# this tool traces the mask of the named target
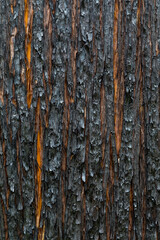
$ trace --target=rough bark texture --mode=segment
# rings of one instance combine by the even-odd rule
[[[160,0],[29,0],[0,0],[0,163],[0,240],[31,240],[47,240],[65,239],[67,240],[109,239],[133,240],[156,240],[160,239],[160,170],[158,138],[159,110],[160,48]]]

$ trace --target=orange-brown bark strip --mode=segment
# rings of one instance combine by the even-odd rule
[[[17,104],[15,94],[15,89],[14,82],[12,86],[12,91],[13,95],[12,102],[15,106],[16,108],[17,106]]]
[[[114,100],[117,101],[118,87],[118,78],[117,80],[118,74],[118,19],[119,11],[118,0],[115,0],[114,13],[114,20],[113,37],[113,70],[114,86]]]
[[[52,10],[53,16],[55,14],[56,6],[56,0],[53,0],[53,12]]]
[[[104,168],[104,164],[105,152],[106,132],[107,128],[106,127],[106,109],[105,105],[106,107],[105,94],[105,90],[103,80],[101,84],[100,95],[101,96],[100,103],[100,112],[101,126],[101,130],[102,146],[102,158],[101,167]]]
[[[43,227],[41,228],[39,228],[38,236],[38,240],[44,240],[45,232],[45,222],[43,222]]]
[[[2,147],[3,155],[3,162],[5,174],[6,188],[6,201],[7,211],[9,206],[8,204],[9,200],[10,189],[9,191],[8,176],[6,162],[6,153],[5,140],[3,139]]]
[[[160,53],[160,50],[158,46],[158,41],[156,41],[156,55],[157,57]]]
[[[3,216],[4,227],[5,235],[5,240],[9,240],[8,227],[7,219],[7,215],[5,209],[5,207],[2,197],[0,196],[1,203]]]
[[[65,76],[64,93],[64,104],[63,121],[63,130],[62,134],[63,138],[62,155],[62,171],[66,171],[67,152],[68,140],[68,134],[70,118],[69,103],[69,98],[67,82],[67,72],[66,70]]]
[[[130,193],[130,200],[129,215],[129,226],[128,230],[129,234],[129,238],[127,239],[132,240],[133,238],[133,219],[134,215],[133,200],[133,184],[131,180]]]
[[[50,1],[46,0],[46,4],[44,8],[44,29],[46,29],[48,34],[47,33],[48,37],[48,41],[47,43],[48,47],[48,51],[46,52],[48,52],[47,56],[48,60],[48,79],[50,92],[49,97],[49,101],[51,100],[52,92],[51,74],[52,68],[52,22],[51,11],[49,6],[49,2]]]
[[[33,11],[32,2],[31,3],[31,7],[29,7],[29,0],[24,0],[25,6],[24,13],[24,17],[25,35],[25,50],[26,56],[25,60],[26,68],[26,75],[27,93],[27,104],[29,109],[32,101],[33,90],[32,87],[32,76],[31,59],[31,50],[32,32],[33,15]]]
[[[38,97],[37,104],[36,112],[35,117],[35,132],[38,132],[40,124],[40,97]]]
[[[0,88],[0,100],[2,104],[3,106],[4,104],[4,98],[3,97],[4,93],[3,80],[2,80]]]
[[[72,34],[71,39],[72,37],[71,48],[71,65],[72,69],[73,85],[73,89],[72,94],[70,100],[71,103],[74,103],[75,99],[76,85],[77,78],[76,75],[76,57],[78,49],[77,42],[78,44],[77,39],[77,31],[76,22],[78,18],[77,13],[77,0],[73,0],[72,7]]]
[[[11,3],[11,13],[13,14],[14,11],[13,6]]]
[[[36,116],[37,114],[36,120],[38,124],[37,125],[38,129],[37,138],[37,169],[35,179],[36,186],[35,187],[36,205],[36,227],[39,228],[41,214],[42,204],[42,179],[41,181],[42,176],[42,172],[43,156],[43,130],[41,121],[40,108],[40,98],[38,98],[37,105],[37,109]]]
[[[114,88],[114,118],[115,130],[116,148],[118,158],[121,145],[122,123],[123,125],[123,111],[124,93],[124,76],[123,71],[121,71],[121,74],[118,73],[119,69],[119,63],[118,65],[119,60],[118,51],[118,27],[119,11],[120,13],[119,6],[119,0],[115,0],[114,17],[114,21],[113,40],[113,68]],[[123,70],[123,65],[121,62],[121,67],[122,69],[120,70]],[[121,60],[123,61],[123,57]]]
[[[16,0],[11,0],[11,11],[12,15],[14,11],[14,7],[16,6]]]

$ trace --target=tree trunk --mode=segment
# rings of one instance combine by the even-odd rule
[[[0,44],[0,240],[45,240],[54,240],[58,239],[73,240],[106,239],[137,240],[141,239],[156,240],[160,239],[160,171],[158,137],[159,111],[160,45],[160,0],[138,0],[43,0],[0,0],[0,21],[1,27]]]

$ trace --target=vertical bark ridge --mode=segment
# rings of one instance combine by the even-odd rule
[[[6,162],[6,150],[5,141],[3,137],[2,149],[3,153],[3,163],[5,175],[5,184],[6,198],[6,205],[8,211],[9,205],[9,197],[10,193],[8,181],[8,176]]]
[[[102,42],[103,40],[103,36],[104,38],[103,33],[103,0],[100,0],[100,14],[99,18],[100,24],[100,31]]]
[[[93,70],[93,78],[96,74],[97,68],[97,57],[98,57],[96,44],[95,43],[95,25],[93,22],[93,38],[92,45],[93,59],[93,67],[94,65]]]
[[[85,192],[86,194],[85,188],[86,190],[88,185],[89,169],[88,163],[89,155],[89,129],[88,108],[88,101],[87,90],[87,86],[85,89],[85,100],[84,117],[84,138],[86,139],[85,142],[85,180],[84,180],[82,175],[81,179],[82,177],[81,184],[81,192],[82,210],[81,217],[82,227],[81,239],[84,240],[86,239],[86,196]]]
[[[66,63],[66,68],[64,86],[64,104],[63,121],[63,129],[62,133],[63,139],[62,152],[62,156],[61,171],[62,169],[61,176],[61,182],[62,200],[62,234],[64,238],[64,228],[65,218],[66,204],[65,185],[66,183],[65,178],[65,174],[67,167],[67,155],[68,139],[69,129],[70,119],[69,98],[67,82],[67,65]]]
[[[118,40],[119,40],[118,35],[118,30],[119,16],[121,12],[123,7],[120,0],[115,0],[114,13],[114,20],[113,39],[113,69],[114,89],[114,115],[115,131],[116,145],[117,155],[119,159],[119,154],[121,146],[121,136],[122,132],[123,116],[123,111],[124,93],[124,80],[123,63],[123,52],[121,53],[122,55],[119,56]],[[120,51],[121,52],[124,47],[122,45]],[[121,61],[122,63],[121,62],[119,66],[119,61]]]
[[[13,103],[15,107],[17,107],[17,103],[15,93],[15,86],[13,82],[12,87],[12,92],[13,96],[12,99],[12,103]]]
[[[43,132],[41,116],[40,105],[40,98],[39,96],[37,103],[36,119],[36,123],[37,137],[37,168],[36,172],[35,181],[36,187],[35,185],[36,209],[36,226],[38,230],[40,226],[41,211],[42,209],[42,174],[43,156]],[[41,231],[40,229],[39,231]]]
[[[76,72],[76,57],[78,49],[78,45],[77,36],[78,38],[77,33],[78,35],[77,29],[76,22],[78,26],[78,22],[80,10],[80,0],[73,0],[72,5],[72,31],[71,40],[72,38],[71,47],[71,64],[72,70],[73,86],[72,94],[70,100],[72,104],[75,100],[76,83],[77,79]],[[78,10],[77,9],[78,7]],[[78,12],[78,15],[77,13]]]
[[[45,235],[45,222],[43,222],[43,224],[42,228],[39,229],[38,238],[38,240],[44,240],[45,238],[44,239]]]
[[[129,240],[132,240],[133,238],[133,226],[134,216],[134,212],[133,197],[133,190],[134,192],[133,187],[133,183],[131,180],[130,193],[130,199],[129,214],[129,221],[128,236]]]
[[[63,121],[63,131],[62,136],[63,134],[63,139],[62,156],[62,171],[66,171],[67,163],[67,154],[68,138],[68,134],[70,118],[69,101],[69,97],[67,83],[67,69],[66,72],[65,76],[64,91],[64,104]]]
[[[104,168],[105,151],[106,137],[106,132],[107,128],[106,123],[106,107],[105,94],[105,90],[103,81],[102,81],[100,93],[101,94],[100,109],[101,126],[101,130],[102,146],[102,156],[101,167]]]
[[[142,0],[138,0],[137,13],[137,36],[136,57],[136,66],[135,73],[136,83],[134,91],[135,105],[135,106],[137,110],[136,120],[137,122],[137,114],[139,117],[140,126],[139,145],[140,146],[139,153],[139,170],[140,198],[140,206],[142,214],[142,227],[141,225],[142,233],[142,239],[144,240],[146,237],[146,190],[147,192],[146,185],[146,167],[145,146],[145,114],[144,101],[144,97],[145,93],[144,92],[145,66],[143,54],[143,48],[144,48],[143,44],[144,44],[142,36],[143,32],[143,14],[145,10],[144,7],[144,3]]]
[[[4,94],[3,91],[4,93],[3,80],[1,80],[0,87],[0,98],[2,105],[4,104],[4,100],[3,95]]]
[[[45,43],[47,46],[47,61],[48,75],[49,91],[50,91],[49,94],[49,101],[51,101],[52,91],[52,85],[53,83],[51,81],[52,65],[52,23],[51,10],[49,6],[49,1],[47,0],[45,1],[44,14],[44,29],[46,32],[46,39]]]
[[[32,32],[33,14],[33,12],[32,1],[29,5],[29,0],[25,0],[24,3],[25,3],[24,16],[25,35],[25,49],[26,57],[25,61],[26,67],[26,75],[27,93],[27,102],[28,108],[30,108],[32,100],[33,91],[32,82],[32,75],[31,58],[31,50]],[[31,3],[31,7],[30,5]]]
[[[7,221],[7,216],[5,208],[4,202],[1,196],[0,197],[1,203],[3,215],[4,226],[5,236],[5,240],[9,240],[8,224]]]
[[[115,177],[114,168],[113,155],[112,142],[111,133],[109,136],[109,154],[110,159],[109,164],[109,176],[107,181],[106,196],[106,236],[107,240],[110,240],[111,238],[111,231],[113,231],[112,227],[111,226],[111,212],[110,210],[112,209],[114,202],[114,175]],[[115,230],[115,237],[116,235],[116,228]]]

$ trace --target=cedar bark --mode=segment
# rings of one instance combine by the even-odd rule
[[[160,239],[160,170],[158,137],[160,106],[159,102],[160,84],[160,0],[42,0],[0,0],[0,24],[1,28],[0,43],[0,240],[45,240],[65,239],[66,240],[111,239],[131,240]]]

